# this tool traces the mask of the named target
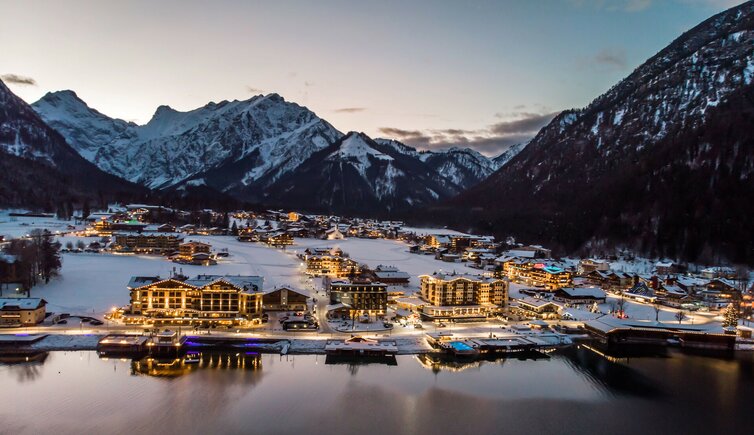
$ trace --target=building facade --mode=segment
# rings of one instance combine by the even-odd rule
[[[432,275],[420,275],[421,295],[422,299],[433,305],[440,306],[479,305],[492,305],[500,307],[504,306],[507,300],[508,285],[504,279],[492,278],[469,275],[449,275],[436,273]]]
[[[283,287],[263,293],[263,311],[306,311],[308,307],[307,302],[309,298],[305,295],[299,292],[293,290],[287,287]]]
[[[182,239],[175,235],[169,234],[159,234],[119,233],[114,236],[114,242],[111,248],[115,251],[142,254],[155,254],[166,255],[178,251]]]
[[[0,327],[8,327],[33,326],[43,321],[46,313],[46,300],[39,298],[0,298]]]
[[[348,312],[351,318],[361,315],[370,316],[384,316],[386,312],[388,296],[386,284],[366,281],[355,281],[351,282],[343,281],[335,281],[330,284],[330,299],[331,307],[335,307],[335,310]]]
[[[262,278],[255,276],[230,276],[200,275],[195,278],[183,280],[174,278],[162,279],[158,277],[133,277],[128,286],[130,294],[130,308],[125,316],[126,323],[155,324],[225,325],[239,325],[262,317]]]

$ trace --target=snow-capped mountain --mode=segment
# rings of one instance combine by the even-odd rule
[[[147,124],[140,126],[117,119],[111,119],[90,108],[71,91],[48,93],[33,105],[44,120],[57,130],[86,158],[106,171],[151,188],[166,188],[207,171],[229,165],[235,169],[234,176],[222,190],[241,185],[250,185],[263,178],[269,183],[296,167],[314,152],[327,146],[341,136],[340,132],[309,110],[294,103],[287,102],[277,94],[255,96],[249,100],[213,103],[188,112],[179,112],[167,106],[160,106]]]
[[[250,201],[264,201],[270,198],[269,192],[280,191],[275,186],[284,175],[295,174],[310,157],[343,138],[342,134],[325,121],[306,108],[285,100],[277,94],[254,97],[248,100],[214,103],[183,113],[166,106],[160,106],[150,121],[143,126],[106,116],[89,106],[72,91],[48,93],[32,106],[47,123],[63,135],[81,155],[105,171],[154,189],[183,189],[188,186],[205,186]],[[491,174],[498,166],[497,162],[469,149],[453,148],[446,151],[420,151],[396,141],[379,138],[373,144],[412,164],[402,170],[419,170],[421,178],[432,172],[431,177],[440,187],[429,188],[435,194],[418,194],[408,200],[418,203],[442,199],[473,186]],[[383,186],[374,191],[382,201],[396,189],[388,185],[393,174],[384,174]],[[394,166],[386,165],[385,170],[394,170]],[[323,165],[329,166],[329,161],[321,161]],[[411,178],[415,175],[407,172],[406,177]],[[341,155],[343,161],[352,161]]]
[[[430,150],[419,151],[398,141],[390,139],[378,138],[374,141],[382,145],[391,147],[396,151],[405,155],[416,157],[429,165],[440,175],[463,190],[470,188],[486,178],[502,166],[507,160],[500,162],[498,157],[491,159],[474,150],[466,148],[453,147],[447,150],[434,151]]]
[[[419,153],[406,149],[400,151],[384,141],[377,142],[362,133],[350,132],[336,143],[314,154],[296,170],[285,175],[266,194],[265,202],[284,204],[298,204],[302,208],[326,212],[336,211],[342,213],[371,213],[388,212],[415,205],[428,203],[448,197],[461,191],[458,186],[438,174],[436,170],[418,157]]]
[[[510,232],[571,250],[608,243],[622,243],[650,253],[694,259],[719,253],[735,261],[754,261],[754,225],[748,217],[753,210],[749,198],[754,197],[754,66],[754,3],[748,2],[710,18],[681,36],[584,109],[566,111],[557,116],[514,158],[486,180],[454,200],[455,204],[481,211],[477,220],[488,222],[500,232]],[[488,199],[504,197],[511,207],[501,207]]]
[[[496,157],[492,159],[493,162],[497,170],[503,166],[511,160],[523,150],[527,146],[529,142],[522,142],[511,146]]]
[[[65,139],[57,132],[45,124],[30,106],[14,94],[0,80],[0,206],[39,206],[51,209],[62,201],[103,199],[118,194],[140,193],[144,189],[101,171],[94,165],[84,159],[66,143]]]

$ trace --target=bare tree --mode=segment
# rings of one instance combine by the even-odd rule
[[[686,314],[684,310],[680,309],[675,313],[675,317],[679,324],[685,319],[686,319]]]

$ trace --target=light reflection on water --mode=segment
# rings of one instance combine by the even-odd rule
[[[584,348],[571,347],[537,358],[459,362],[427,356],[399,356],[392,364],[331,364],[323,355],[259,355],[252,353],[203,353],[187,359],[100,360],[94,352],[53,352],[34,360],[0,364],[0,391],[11,392],[13,398],[0,407],[0,433],[340,433],[527,433],[634,433],[704,432],[751,433],[748,399],[754,388],[751,354],[725,359],[673,354],[663,357],[608,359]]]

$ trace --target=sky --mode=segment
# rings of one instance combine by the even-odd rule
[[[707,18],[741,2],[736,0],[486,0],[276,1],[68,1],[0,0],[0,47],[0,76],[13,91],[30,104],[50,91],[70,89],[99,112],[142,124],[148,122],[158,106],[166,104],[178,110],[191,110],[213,101],[250,99],[253,95],[275,92],[310,109],[342,131],[362,131],[373,137],[391,137],[422,149],[469,146],[487,155],[497,155],[513,144],[528,140],[560,110],[585,106],[682,33]]]

